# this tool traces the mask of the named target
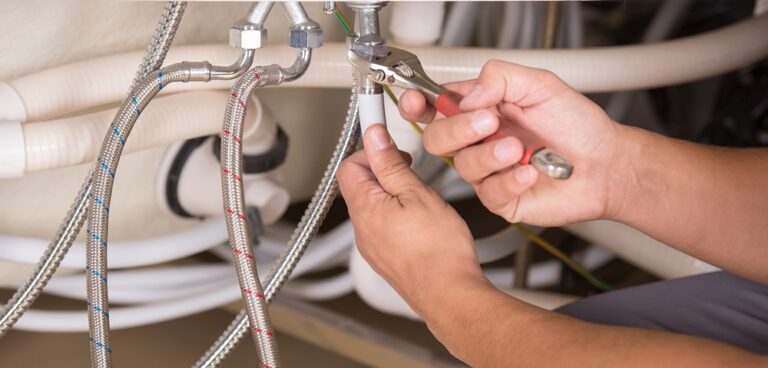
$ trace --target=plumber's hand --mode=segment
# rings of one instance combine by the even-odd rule
[[[469,283],[483,284],[485,280],[478,263],[473,238],[465,222],[440,196],[424,184],[409,167],[409,161],[397,150],[384,127],[377,124],[367,129],[364,136],[364,150],[356,153],[344,161],[338,172],[338,181],[355,229],[356,243],[361,254],[376,271],[419,313],[429,304],[430,294],[441,289]]]
[[[620,197],[622,189],[614,174],[626,165],[618,155],[621,127],[607,116],[601,108],[567,85],[551,72],[499,61],[490,61],[483,68],[478,79],[445,86],[464,96],[460,106],[464,113],[447,118],[435,116],[435,110],[426,104],[423,96],[415,90],[406,91],[400,99],[400,113],[406,119],[429,123],[422,140],[426,150],[435,155],[454,156],[456,168],[461,176],[474,187],[479,197],[487,208],[511,222],[524,222],[542,226],[556,226],[585,220],[609,217],[621,206],[610,195]],[[564,182],[548,178],[531,166],[515,166],[523,154],[523,146],[534,148],[545,146],[554,150],[570,161],[575,167],[572,177]]]

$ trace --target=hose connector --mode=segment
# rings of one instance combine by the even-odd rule
[[[267,35],[267,29],[260,25],[244,22],[237,22],[229,31],[229,45],[236,48],[252,50],[261,48],[266,46],[268,38]]]
[[[289,47],[303,49],[310,48],[317,48],[323,46],[323,32],[319,24],[308,17],[304,8],[298,1],[287,1],[282,3],[283,8],[291,23],[289,30]]]

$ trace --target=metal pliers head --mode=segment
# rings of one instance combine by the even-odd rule
[[[429,102],[434,104],[438,96],[445,93],[445,89],[427,76],[417,56],[409,52],[399,48],[389,47],[390,53],[385,57],[368,59],[359,55],[353,50],[348,50],[348,60],[357,70],[365,75],[372,81],[379,84],[393,86],[405,89],[416,89],[423,93]]]

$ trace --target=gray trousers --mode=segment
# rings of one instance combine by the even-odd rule
[[[643,285],[589,297],[561,307],[558,312],[583,320],[598,323],[667,331],[713,339],[761,354],[768,354],[768,286],[741,278],[732,274],[721,271]]]

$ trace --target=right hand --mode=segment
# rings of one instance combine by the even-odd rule
[[[423,96],[415,90],[406,91],[400,99],[399,111],[405,119],[427,123],[423,138],[424,148],[432,154],[440,156],[453,156],[457,172],[473,187],[481,201],[488,209],[513,223],[524,222],[541,226],[559,226],[569,223],[609,217],[619,209],[623,190],[617,173],[624,172],[628,164],[619,156],[622,127],[610,119],[601,108],[548,71],[494,60],[487,63],[476,80],[447,84],[446,88],[465,96],[459,106],[465,112],[448,118],[437,116],[434,108],[427,105]],[[515,165],[523,156],[524,147],[535,148],[545,146],[565,157],[574,167],[573,175],[568,180],[555,180],[540,174],[530,165]]]

